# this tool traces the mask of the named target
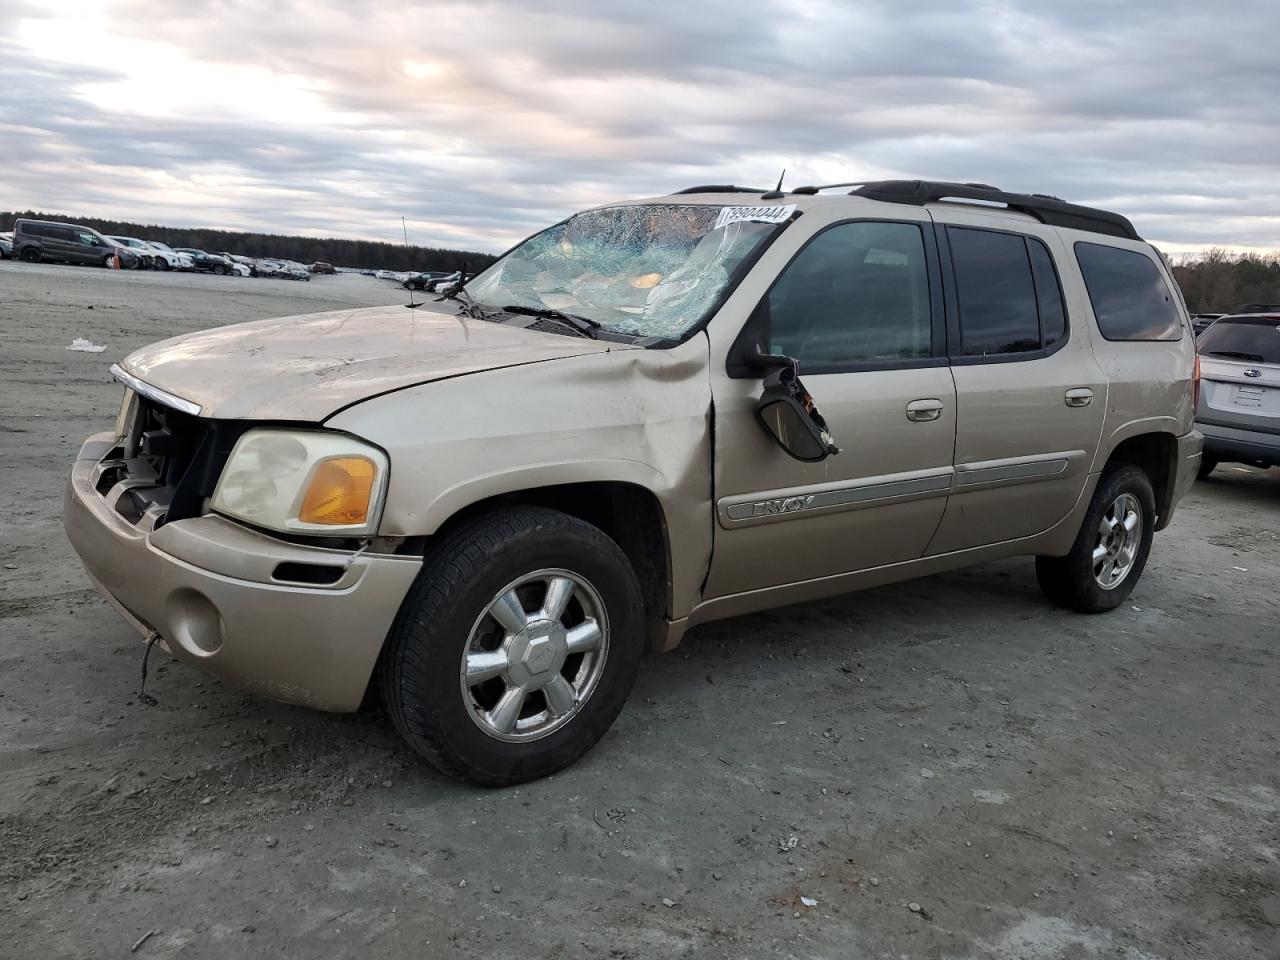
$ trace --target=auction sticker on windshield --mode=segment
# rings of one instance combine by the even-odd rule
[[[788,220],[796,210],[796,204],[781,205],[749,206],[727,206],[721,208],[713,229],[718,229],[737,222],[747,221],[771,223],[782,223]]]

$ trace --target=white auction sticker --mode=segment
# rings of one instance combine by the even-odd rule
[[[745,221],[771,223],[783,223],[790,219],[797,207],[794,203],[784,205],[738,206],[726,206],[721,208],[713,229],[718,229],[733,223]]]

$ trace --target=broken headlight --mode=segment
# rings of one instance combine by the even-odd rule
[[[257,526],[285,533],[339,536],[372,536],[376,531],[387,481],[388,461],[384,451],[346,435],[322,431],[252,429],[239,438],[223,470],[212,499],[213,511]]]

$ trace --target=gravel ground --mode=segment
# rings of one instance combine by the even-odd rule
[[[1146,574],[1129,603],[1106,617],[1069,615],[1041,599],[1029,561],[1011,561],[702,627],[676,653],[648,658],[632,700],[607,738],[571,771],[515,790],[480,791],[446,781],[402,746],[379,711],[336,717],[257,700],[184,666],[153,658],[150,707],[137,697],[142,644],[90,588],[60,529],[61,486],[79,440],[111,423],[119,398],[106,367],[148,341],[229,321],[401,300],[398,287],[350,274],[299,283],[5,263],[0,271],[0,957],[130,956],[148,957],[839,958],[1232,958],[1280,957],[1280,626],[1280,472],[1225,467],[1186,498],[1171,529],[1158,535]],[[67,351],[76,336],[107,346],[100,354]]]

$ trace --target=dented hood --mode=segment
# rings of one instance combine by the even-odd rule
[[[343,408],[372,396],[428,382],[486,370],[616,350],[638,349],[632,345],[530,330],[456,315],[454,305],[432,303],[412,310],[402,305],[359,309],[243,323],[164,340],[132,353],[122,364],[125,371],[152,386],[200,405],[202,416],[223,419],[321,421]]]

